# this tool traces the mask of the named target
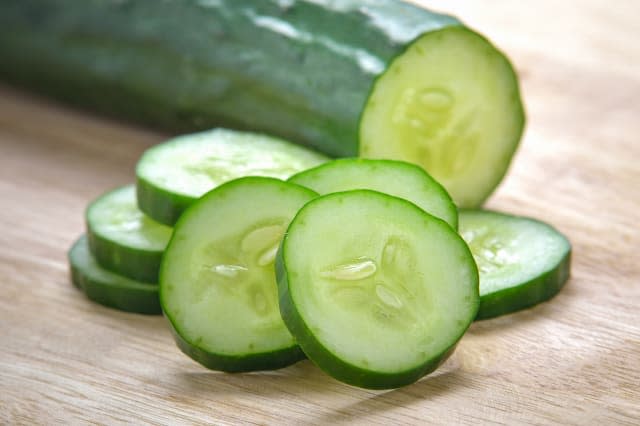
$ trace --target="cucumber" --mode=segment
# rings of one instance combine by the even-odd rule
[[[167,129],[184,132],[220,126],[256,130],[304,144],[334,156],[361,156],[403,159],[421,165],[442,183],[460,206],[477,206],[489,195],[506,170],[523,130],[524,114],[516,77],[508,60],[491,43],[450,16],[429,11],[412,4],[391,0],[193,0],[155,1],[143,0],[112,1],[96,0],[4,0],[0,19],[3,35],[0,39],[0,78],[40,90],[64,100]]]
[[[157,284],[146,283],[130,279],[112,272],[101,267],[95,260],[90,251],[87,237],[83,234],[74,244],[68,252],[68,259],[70,266],[71,279],[73,284],[85,293],[88,298],[102,305],[128,312],[144,314],[161,314]]]
[[[351,385],[376,389],[399,387],[413,382],[433,370],[451,354],[456,344],[476,316],[479,301],[477,268],[466,244],[450,226],[405,200],[370,190],[356,190],[325,195],[306,203],[289,225],[276,260],[281,317],[309,359],[330,375]]]
[[[461,210],[460,215],[460,233],[467,242],[478,265],[480,276],[480,308],[476,319],[486,319],[513,312],[544,302],[557,294],[569,278],[571,258],[571,245],[567,238],[547,224],[530,218],[514,216],[487,210]]]
[[[520,101],[516,76],[506,58],[489,45],[485,39],[465,28],[452,28],[424,34],[408,47],[404,54],[393,60],[386,72],[375,83],[360,123],[360,156],[376,158],[389,158],[414,162],[422,166],[447,189],[456,203],[463,208],[480,206],[503,178],[522,134],[524,123],[524,112]]]
[[[446,190],[420,167],[405,162],[388,160],[352,159],[338,159],[299,173],[287,179],[291,182],[308,187],[321,194],[358,189],[367,189],[374,190],[409,200],[427,212],[447,222],[452,228],[457,229],[458,216],[457,209]]]
[[[277,288],[273,263],[279,243],[288,223],[302,205],[317,196],[315,192],[301,186],[266,177],[244,177],[225,183],[205,195],[188,208],[175,226],[174,233],[163,258],[160,275],[160,297],[162,308],[173,329],[177,344],[182,351],[208,368],[230,372],[246,371],[281,368],[302,359],[304,355],[279,316]]]
[[[205,193],[225,182],[240,177],[250,175],[258,175],[285,179],[297,172],[317,165],[329,159],[323,155],[285,141],[264,135],[218,128],[209,131],[177,137],[147,150],[140,159],[136,167],[137,183],[137,198],[140,209],[158,222],[172,226],[185,209]]]
[[[134,185],[128,185],[111,191],[101,196],[90,204],[86,211],[87,235],[90,248],[93,255],[102,267],[137,281],[157,283],[161,258],[172,233],[171,228],[151,220],[137,208],[136,190]]]

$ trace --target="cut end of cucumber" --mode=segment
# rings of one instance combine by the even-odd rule
[[[360,126],[360,156],[371,158],[391,158],[416,163],[424,168],[447,189],[456,203],[462,207],[477,207],[487,198],[505,174],[523,131],[524,115],[516,76],[508,60],[483,37],[464,27],[454,26],[425,34],[414,41],[404,53],[395,58],[389,67],[375,82],[364,110]]]

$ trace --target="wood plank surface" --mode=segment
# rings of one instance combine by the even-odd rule
[[[274,372],[231,375],[208,371],[178,352],[163,318],[122,313],[91,303],[70,284],[65,253],[82,229],[85,204],[105,190],[132,181],[135,161],[147,147],[164,139],[165,135],[88,114],[0,85],[0,424],[334,424],[338,423],[375,424],[640,424],[640,231],[640,18],[638,1],[524,2],[467,0],[453,3],[442,0],[422,3],[455,14],[493,40],[512,58],[521,76],[528,117],[527,133],[505,181],[489,202],[487,207],[533,216],[553,224],[570,238],[574,248],[572,279],[554,300],[520,313],[474,324],[450,359],[437,372],[408,387],[381,393],[346,386],[323,374],[308,361]]]

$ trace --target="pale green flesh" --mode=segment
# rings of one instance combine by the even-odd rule
[[[461,211],[460,216],[460,234],[467,241],[478,266],[480,277],[480,296],[485,295],[522,284],[534,279],[556,267],[570,249],[569,242],[560,234],[546,224],[526,218],[511,216],[485,211]]]
[[[449,226],[430,217],[408,202],[369,191],[356,191],[366,195],[351,198],[348,192],[336,194],[320,208],[302,210],[289,229],[286,244],[286,263],[292,300],[305,323],[320,343],[339,358],[360,368],[392,373],[412,368],[443,352],[457,340],[474,316],[477,302],[477,272],[465,244]],[[308,247],[314,247],[310,256]]]
[[[292,176],[289,181],[308,187],[321,194],[357,189],[368,189],[378,191],[409,200],[427,212],[445,221],[453,228],[457,230],[457,210],[450,197],[444,188],[432,179],[421,168],[402,162],[359,159],[339,159],[310,170]]]
[[[112,191],[102,196],[90,205],[87,216],[92,232],[112,241],[137,249],[159,251],[164,250],[171,236],[172,228],[154,221],[142,213],[137,206],[135,185],[129,185]]]
[[[274,268],[274,261],[278,246],[288,223],[300,207],[315,196],[311,191],[269,178],[266,183],[260,178],[252,178],[251,182],[231,187],[225,186],[206,196],[206,203],[201,200],[187,211],[176,227],[175,234],[163,260],[161,279],[163,307],[183,338],[194,345],[214,353],[229,355],[266,352],[293,346],[295,342],[280,317]]]
[[[477,206],[488,196],[504,175],[521,134],[524,119],[515,76],[508,62],[481,37],[462,28],[454,27],[426,34],[411,45],[406,52],[396,58],[376,83],[363,114],[360,126],[360,156],[370,158],[388,158],[408,161],[420,165],[445,187],[459,206]]]
[[[285,179],[297,172],[317,165],[327,160],[325,156],[303,147],[264,135],[220,129],[213,130],[179,137],[150,149],[144,154],[136,169],[138,177],[170,192],[197,198],[223,183],[239,177],[252,175],[259,176],[266,176]]]

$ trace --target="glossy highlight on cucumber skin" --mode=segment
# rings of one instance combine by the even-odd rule
[[[205,367],[226,372],[244,372],[283,368],[305,358],[304,353],[290,336],[291,344],[266,350],[255,349],[232,353],[218,342],[213,346],[202,337],[194,338],[193,324],[188,326],[193,329],[188,333],[184,331],[187,325],[178,312],[183,309],[181,304],[172,303],[171,298],[175,297],[175,289],[178,284],[169,279],[170,269],[179,266],[174,261],[174,245],[188,238],[183,232],[188,226],[192,227],[205,210],[213,208],[219,214],[225,208],[222,204],[229,203],[229,197],[247,194],[247,187],[255,186],[259,193],[269,192],[276,195],[273,201],[277,203],[277,194],[294,191],[292,197],[299,198],[300,204],[317,196],[315,192],[301,186],[285,182],[274,178],[258,177],[245,177],[228,182],[211,191],[187,209],[178,221],[172,238],[161,266],[160,277],[160,298],[165,316],[168,320],[177,345],[181,351]],[[237,213],[233,219],[242,221],[245,216]],[[242,322],[250,319],[237,317],[234,321]],[[263,209],[254,211],[261,215]],[[272,288],[277,293],[275,281]],[[229,327],[233,327],[233,321],[228,323]],[[222,223],[215,219],[213,223]],[[270,274],[269,279],[276,279]],[[283,330],[288,334],[283,323]],[[203,331],[195,331],[196,335]],[[186,334],[192,333],[191,338]]]
[[[184,133],[219,126],[263,132],[281,137],[340,158],[355,156],[402,159],[421,165],[447,188],[456,203],[463,207],[479,207],[503,179],[521,136],[525,118],[516,75],[506,56],[484,38],[450,15],[433,12],[403,1],[263,0],[235,0],[151,2],[143,0],[120,2],[93,0],[9,0],[3,6],[0,23],[5,32],[0,40],[0,77],[76,104],[161,128]],[[387,135],[374,127],[385,120],[366,118],[381,105],[397,105],[398,91],[392,90],[390,95],[375,96],[381,83],[398,71],[393,65],[421,47],[424,40],[436,40],[447,34],[465,34],[476,42],[455,49],[435,48],[456,59],[445,68],[440,58],[409,71],[410,80],[443,67],[448,90],[459,86],[488,87],[487,93],[509,93],[509,108],[496,108],[495,100],[481,96],[458,102],[460,114],[475,117],[476,126],[466,126],[472,120],[450,121],[445,117],[422,127],[419,118],[405,116],[410,126],[386,127]],[[165,224],[173,225],[186,200],[178,196],[159,206],[141,193],[141,209]],[[477,150],[488,152],[474,167],[456,166],[451,168],[473,171],[468,174],[441,171],[442,164],[455,164],[470,152],[477,137],[490,142]],[[463,61],[470,56],[481,57],[483,53],[490,53],[488,77],[477,85],[476,69]],[[411,89],[440,91],[440,82],[426,81],[424,86]],[[481,110],[496,110],[497,122],[489,122]],[[387,153],[386,146],[400,146],[402,141],[410,148]],[[438,129],[439,137],[424,137],[423,129]],[[429,151],[452,151],[443,157]],[[462,75],[452,76],[451,71],[461,71]],[[409,105],[417,98],[408,96]]]
[[[368,190],[356,190],[322,196],[306,204],[290,225],[276,257],[276,274],[278,282],[281,315],[309,359],[331,376],[346,383],[360,387],[374,389],[388,389],[407,385],[414,382],[423,376],[433,371],[449,357],[460,339],[475,316],[479,306],[477,269],[468,248],[454,230],[445,222],[426,213],[410,202],[391,196]],[[384,372],[365,368],[339,356],[318,338],[305,319],[305,314],[299,308],[292,295],[290,278],[292,275],[287,266],[286,256],[293,251],[287,249],[287,243],[295,232],[296,221],[307,223],[309,218],[299,219],[305,209],[309,209],[328,198],[339,198],[350,193],[371,194],[375,197],[381,196],[393,203],[399,202],[427,217],[432,226],[438,227],[454,240],[459,254],[464,253],[466,268],[470,285],[469,289],[473,295],[473,302],[469,302],[466,326],[459,324],[459,333],[452,337],[450,345],[442,348],[418,365],[413,365],[402,371]],[[349,235],[349,230],[344,231]]]
[[[0,76],[8,81],[21,84],[73,103],[172,131],[186,132],[221,126],[265,132],[310,146],[334,156],[353,156],[358,154],[358,120],[374,78],[384,71],[390,61],[421,33],[461,24],[456,18],[403,2],[384,0],[373,2],[319,0],[230,0],[151,2],[144,0],[117,2],[94,0],[8,0],[3,5],[0,26],[6,30],[0,41]]]
[[[89,299],[104,306],[127,312],[151,315],[158,315],[162,313],[158,295],[158,288],[156,284],[139,282],[108,271],[98,265],[90,252],[86,236],[82,236],[77,240],[69,251],[68,256],[70,267],[71,280],[74,286],[83,291]]]

